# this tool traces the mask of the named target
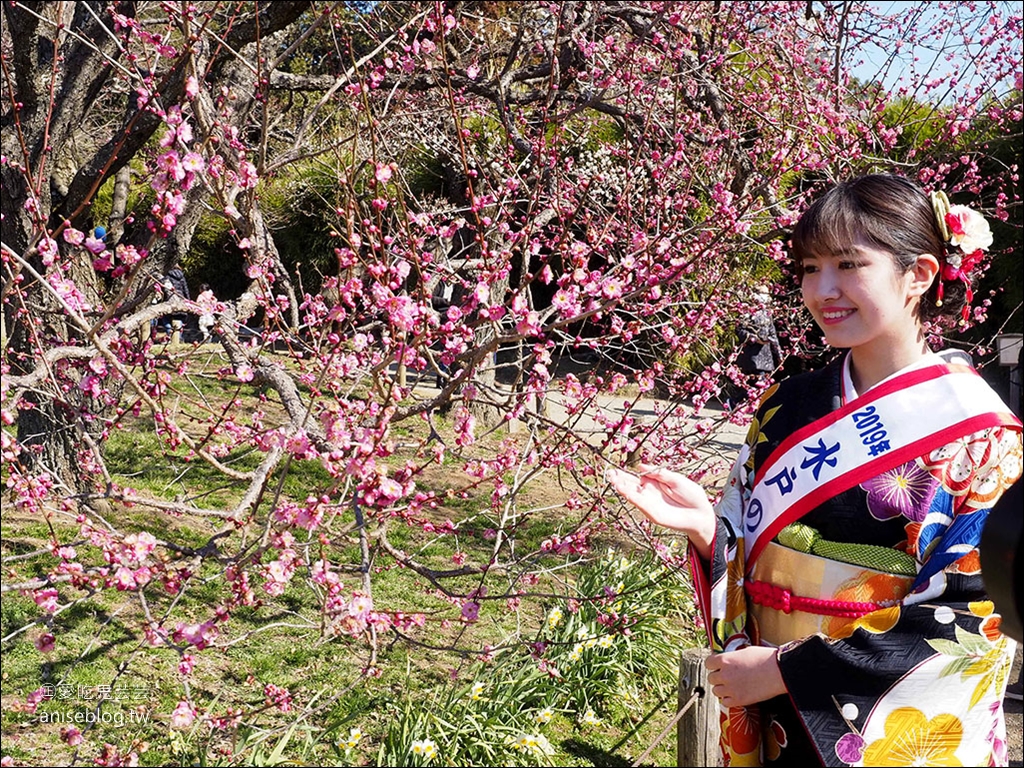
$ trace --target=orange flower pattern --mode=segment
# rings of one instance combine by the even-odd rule
[[[905,596],[906,582],[889,574],[878,574],[848,588],[840,588],[834,596],[835,600],[844,601],[881,603],[900,599]],[[900,605],[893,606],[872,612],[858,618],[832,617],[829,621],[825,630],[830,638],[848,638],[856,629],[861,628],[876,634],[886,632],[894,627],[900,616]]]
[[[938,480],[943,488],[955,497],[969,496],[964,501],[969,509],[988,508],[1021,474],[1022,449],[1019,432],[1002,427],[992,429],[980,431],[954,441],[928,454],[922,461],[926,469]]]
[[[955,754],[961,743],[963,735],[963,726],[960,719],[950,714],[941,714],[929,721],[920,710],[908,706],[894,710],[885,720],[885,736],[866,746],[863,758],[865,765],[880,766],[962,766],[961,762]]]
[[[758,752],[760,745],[760,719],[759,710],[755,707],[730,707],[723,724],[723,734],[730,751],[730,765],[743,765],[742,758]]]

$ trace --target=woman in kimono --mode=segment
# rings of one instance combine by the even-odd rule
[[[828,367],[781,382],[765,393],[716,511],[699,485],[667,469],[642,466],[639,476],[613,469],[608,477],[614,488],[654,522],[687,533],[698,600],[714,653],[707,662],[709,683],[722,708],[722,753],[726,765],[1006,765],[1002,699],[1014,649],[982,587],[978,546],[987,511],[1022,472],[1021,424],[964,359],[936,354],[926,344],[923,323],[943,313],[968,311],[971,273],[993,240],[984,217],[899,177],[873,174],[839,185],[814,203],[798,222],[791,239],[804,302],[831,346],[850,350]]]

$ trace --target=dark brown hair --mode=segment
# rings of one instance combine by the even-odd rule
[[[930,198],[917,184],[903,177],[874,173],[841,183],[816,200],[800,218],[792,234],[792,252],[797,268],[798,279],[802,278],[802,262],[808,256],[822,257],[842,252],[858,242],[891,254],[897,274],[904,274],[912,268],[920,254],[933,254],[940,263],[940,272],[927,292],[921,297],[920,318],[925,321],[959,313],[963,306],[966,292],[962,282],[955,280],[945,282],[942,305],[937,307],[938,289],[942,267],[946,262],[946,245],[939,228]]]

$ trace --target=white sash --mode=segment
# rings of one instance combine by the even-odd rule
[[[841,408],[793,433],[776,448],[762,467],[758,467],[753,492],[745,507],[743,527],[746,570],[748,574],[760,553],[779,531],[828,499],[864,481],[921,456],[956,439],[998,425],[1022,428],[1020,423],[991,388],[970,366],[942,364],[915,369],[889,379]]]

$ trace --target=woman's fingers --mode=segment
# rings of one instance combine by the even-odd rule
[[[646,480],[655,482],[663,486],[675,494],[685,494],[687,487],[691,482],[685,475],[660,467],[647,467],[642,465],[641,477]]]
[[[661,482],[672,481],[677,481],[684,476],[660,466],[650,465],[641,463],[637,465],[640,475],[644,477],[648,477],[656,479]]]
[[[707,680],[713,694],[726,706],[747,706],[786,693],[786,688],[777,663],[777,649],[759,646],[749,646],[735,651],[710,656],[705,662],[708,673]]]
[[[636,475],[614,468],[612,468],[606,471],[605,476],[606,480],[611,484],[616,491],[628,498],[633,494],[640,490],[641,486],[640,480]]]

